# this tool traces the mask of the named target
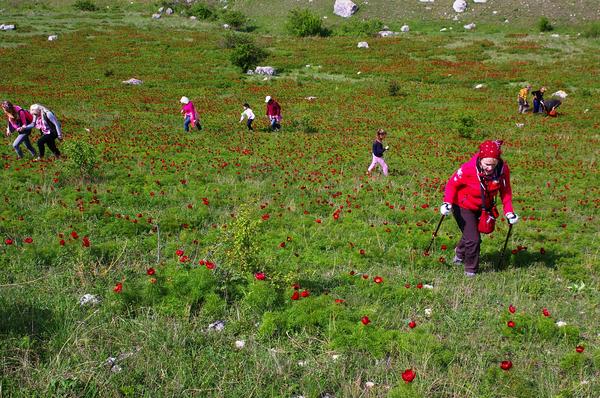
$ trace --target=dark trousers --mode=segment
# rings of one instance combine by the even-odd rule
[[[455,250],[458,257],[463,260],[465,272],[476,273],[479,267],[479,259],[481,238],[478,229],[479,219],[481,215],[481,211],[474,211],[462,208],[456,205],[453,205],[453,215],[462,233],[462,236]]]
[[[56,146],[55,141],[57,137],[53,132],[49,134],[43,134],[41,138],[37,140],[37,145],[39,150],[39,154],[40,158],[43,158],[45,153],[45,145],[49,146],[48,147],[56,157],[60,157],[60,152]]]
[[[544,111],[543,104],[543,103],[536,99],[535,100],[534,98],[533,103],[534,106],[533,113],[537,113],[542,112]]]
[[[248,129],[251,131],[253,131],[252,122],[253,124],[254,119],[248,119],[246,124],[247,124]]]

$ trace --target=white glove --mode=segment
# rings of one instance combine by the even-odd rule
[[[384,148],[385,150],[389,150],[389,145]]]
[[[444,216],[446,216],[450,214],[452,210],[452,205],[449,203],[445,202],[441,205],[440,209],[440,213]]]
[[[510,212],[505,215],[509,224],[512,225],[516,224],[517,223],[519,219],[518,215],[515,214],[511,212]]]

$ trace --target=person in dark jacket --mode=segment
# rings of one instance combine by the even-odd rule
[[[57,139],[61,141],[63,140],[61,125],[54,114],[45,107],[39,104],[34,104],[30,106],[30,112],[33,116],[33,120],[29,125],[20,127],[18,130],[20,132],[24,130],[36,128],[40,130],[41,134],[41,138],[38,139],[37,144],[39,152],[39,157],[35,160],[40,160],[44,157],[46,144],[51,151],[52,151],[56,158],[60,158],[61,154],[58,148],[57,148],[55,140]]]
[[[544,101],[543,96],[546,89],[545,87],[541,87],[540,89],[532,92],[533,100],[533,107],[534,105],[533,113],[540,113],[544,111]]]
[[[372,151],[372,162],[368,169],[367,174],[370,175],[372,171],[378,164],[381,166],[383,174],[386,176],[388,175],[388,167],[383,158],[384,152],[389,149],[389,146],[383,146],[383,141],[387,133],[383,129],[379,129],[377,132],[375,141],[373,142]]]

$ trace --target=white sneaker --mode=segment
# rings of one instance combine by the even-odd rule
[[[455,255],[453,260],[453,264],[458,265],[462,265],[463,263],[463,259],[459,257],[456,255]]]
[[[467,277],[471,278],[476,276],[476,274],[471,272],[466,272],[463,274]]]

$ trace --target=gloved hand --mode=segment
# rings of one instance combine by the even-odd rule
[[[450,214],[452,210],[452,205],[449,203],[445,202],[441,205],[440,209],[440,213],[444,216],[446,216]]]
[[[512,225],[516,224],[518,222],[519,218],[515,213],[510,212],[505,215],[509,224]]]
[[[389,145],[384,148],[385,150],[389,150]]]

